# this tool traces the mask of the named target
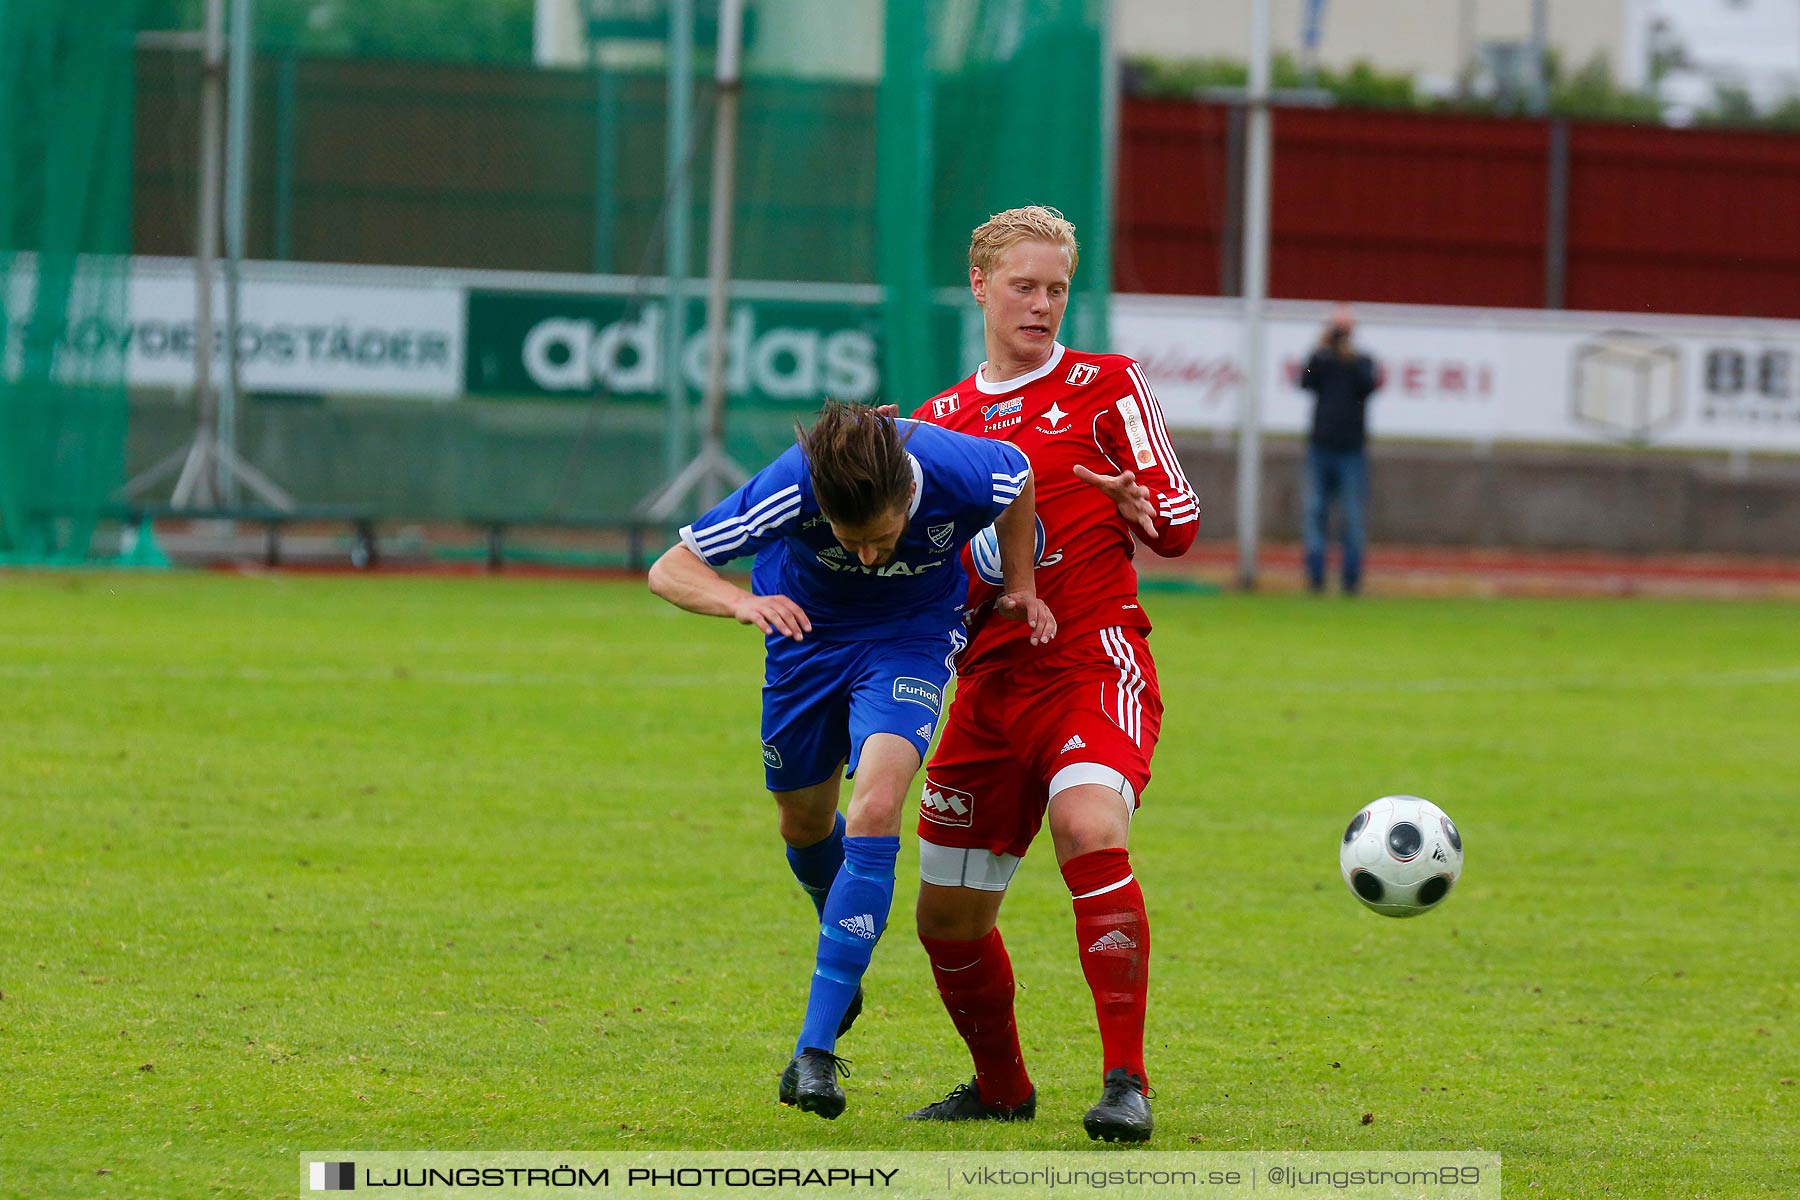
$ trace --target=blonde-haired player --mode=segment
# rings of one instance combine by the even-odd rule
[[[1000,212],[972,233],[969,286],[983,313],[986,360],[971,376],[921,406],[916,416],[953,430],[1012,442],[1028,455],[1037,481],[1037,591],[1059,616],[1059,640],[1052,654],[1032,653],[1012,622],[992,620],[999,578],[983,538],[971,543],[970,644],[958,659],[959,688],[928,771],[920,807],[921,887],[916,920],[944,1004],[974,1058],[975,1078],[911,1116],[921,1120],[1030,1119],[1037,1097],[1022,1060],[1013,1009],[1014,975],[995,921],[1015,869],[1046,818],[1074,910],[1077,952],[1094,998],[1102,1046],[1102,1095],[1083,1120],[1091,1137],[1142,1142],[1153,1132],[1143,1051],[1150,941],[1144,900],[1127,851],[1131,818],[1149,781],[1162,706],[1131,558],[1140,542],[1164,557],[1184,554],[1197,532],[1198,503],[1173,453],[1159,405],[1138,364],[1126,356],[1077,352],[1057,341],[1079,253],[1074,227],[1056,209],[1034,206]]]

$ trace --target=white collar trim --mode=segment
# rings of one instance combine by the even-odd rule
[[[1042,366],[1027,374],[1006,381],[990,382],[983,375],[989,363],[983,362],[975,374],[974,381],[979,391],[986,394],[997,394],[1012,391],[1036,381],[1052,372],[1060,363],[1065,353],[1065,347],[1057,341],[1050,357]]]
[[[909,519],[916,514],[921,503],[923,490],[923,473],[921,464],[917,458],[908,451],[907,455],[912,471],[914,483],[912,496],[908,511]]]

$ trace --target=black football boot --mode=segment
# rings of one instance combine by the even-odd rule
[[[1142,1142],[1150,1139],[1153,1129],[1153,1120],[1144,1081],[1120,1066],[1106,1072],[1101,1101],[1088,1111],[1083,1120],[1084,1127],[1091,1139],[1109,1141]]]
[[[977,1081],[972,1078],[968,1083],[960,1084],[943,1099],[912,1112],[904,1119],[923,1121],[966,1121],[971,1120],[1022,1121],[1035,1119],[1036,1097],[1035,1088],[1021,1105],[1010,1108],[985,1103],[980,1096]]]
[[[782,1104],[797,1107],[804,1112],[814,1112],[829,1120],[839,1117],[845,1106],[845,1095],[836,1077],[849,1075],[849,1061],[824,1050],[808,1047],[792,1060],[780,1078],[779,1097]]]

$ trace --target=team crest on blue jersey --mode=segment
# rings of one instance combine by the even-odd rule
[[[1031,472],[1025,454],[1010,444],[911,421],[899,422],[907,437],[911,471],[919,485],[908,510],[909,530],[885,560],[866,562],[838,541],[818,507],[810,469],[800,446],[791,447],[744,485],[682,531],[682,541],[713,567],[754,555],[750,583],[756,595],[786,595],[805,611],[822,640],[854,627],[860,633],[873,625],[898,636],[945,631],[957,625],[965,594],[963,569],[955,552],[975,529],[998,516],[1024,489]],[[779,754],[786,761],[799,751],[785,744]],[[941,700],[934,695],[919,702],[930,708]]]

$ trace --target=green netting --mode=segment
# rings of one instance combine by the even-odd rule
[[[273,386],[247,361],[236,429],[238,450],[302,503],[428,520],[497,515],[581,519],[627,514],[695,450],[699,385],[669,419],[665,250],[671,228],[689,234],[686,329],[697,339],[704,317],[715,90],[706,24],[717,0],[700,0],[687,152],[691,201],[680,213],[667,210],[668,52],[661,35],[589,26],[555,66],[530,66],[531,42],[514,30],[506,46],[403,49],[393,36],[426,38],[430,28],[398,19],[423,0],[374,0],[315,9],[348,37],[351,19],[366,36],[329,54],[298,0],[258,0],[249,135],[247,259],[437,269],[466,289],[464,383],[458,396],[355,395],[290,370]],[[732,275],[741,282],[731,321],[732,380],[727,449],[753,468],[792,442],[792,422],[827,395],[914,405],[971,370],[981,358],[978,318],[966,291],[969,232],[995,210],[1031,202],[1055,205],[1076,221],[1084,248],[1066,340],[1103,350],[1111,220],[1103,0],[754,0],[738,123]],[[147,258],[191,256],[199,73],[195,52],[162,43],[142,51],[134,252]],[[134,392],[127,473],[136,478],[193,439],[195,414],[166,372]],[[597,344],[632,348],[567,387],[530,372],[528,346],[550,325],[588,329]],[[136,366],[191,361],[192,316],[165,308],[132,315]],[[194,0],[155,0],[147,22],[192,29],[201,8]],[[666,14],[666,5],[568,2],[565,10]],[[257,308],[256,323],[334,319]],[[472,277],[472,270],[535,274]]]
[[[96,517],[123,477],[127,409],[123,350],[81,352],[96,330],[118,327],[125,307],[125,269],[131,218],[134,0],[0,0],[0,561],[65,562],[85,559]]]
[[[888,288],[887,391],[916,403],[973,367],[944,324],[925,317],[927,289],[966,283],[968,233],[995,211],[1027,204],[1057,206],[1076,224],[1084,246],[1065,335],[1087,348],[1103,349],[1110,274],[1109,108],[1105,69],[1105,3],[1101,0],[887,0],[886,47],[878,154],[880,180],[881,280]]]

